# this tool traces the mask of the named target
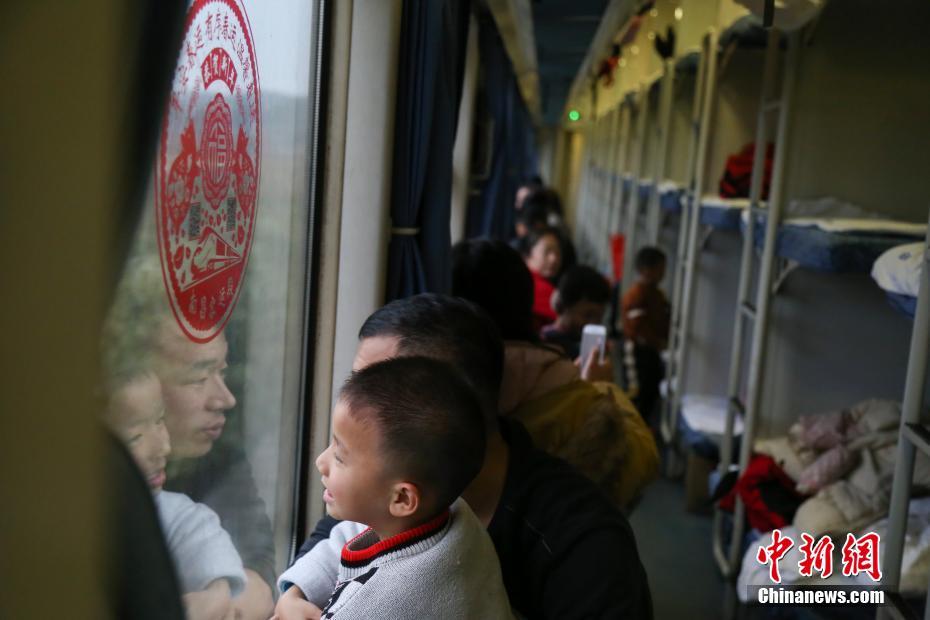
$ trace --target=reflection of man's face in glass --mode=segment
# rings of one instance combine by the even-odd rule
[[[221,436],[225,423],[225,412],[235,406],[236,400],[227,387],[224,379],[228,346],[224,334],[220,334],[208,343],[201,344],[190,341],[174,323],[162,325],[158,339],[159,362],[158,366],[166,412],[165,421],[170,435],[173,457],[199,457],[209,452],[213,443]]]

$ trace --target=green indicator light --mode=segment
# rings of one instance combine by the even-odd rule
[[[569,111],[568,116],[569,120],[573,122],[577,122],[581,117],[580,113],[576,110],[575,111],[574,109]]]

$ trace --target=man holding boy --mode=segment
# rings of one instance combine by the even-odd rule
[[[462,371],[481,401],[488,444],[482,468],[461,495],[487,529],[497,552],[511,607],[522,616],[536,618],[564,618],[601,617],[652,618],[652,608],[646,575],[638,555],[635,539],[627,521],[589,481],[564,462],[535,449],[525,429],[517,423],[497,416],[497,405],[503,369],[503,344],[493,322],[476,306],[464,300],[427,293],[393,302],[373,313],[362,327],[354,366],[356,370],[385,359],[418,355],[446,361]],[[320,524],[304,546],[303,553],[326,538],[331,521]]]
[[[346,519],[334,527],[328,540],[309,551],[278,579],[284,594],[276,609],[277,620],[314,619],[320,606],[323,618],[511,618],[511,613],[492,542],[483,527],[464,501],[457,498],[482,466],[485,444],[481,408],[468,383],[447,363],[423,357],[404,357],[377,362],[353,373],[344,386],[333,413],[332,443],[315,461],[325,486],[324,499],[331,517]]]

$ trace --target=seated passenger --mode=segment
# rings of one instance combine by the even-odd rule
[[[559,239],[561,254],[562,271],[576,264],[576,254],[569,229],[564,221],[564,211],[558,192],[551,188],[540,185],[526,193],[517,209],[515,227],[516,239],[510,244],[520,252],[522,240],[531,233],[549,227],[554,229]]]
[[[591,482],[564,462],[535,448],[525,429],[517,421],[496,415],[503,370],[503,344],[494,323],[475,305],[463,300],[428,293],[392,302],[373,313],[362,326],[353,367],[357,370],[379,361],[400,356],[420,355],[446,361],[461,369],[474,388],[483,408],[487,442],[483,467],[461,496],[486,527],[494,544],[512,609],[525,618],[649,618],[652,614],[648,585],[632,532],[625,518]],[[326,537],[333,521],[327,518],[320,522],[300,552],[305,553]]]
[[[528,234],[523,240],[521,252],[525,263],[533,279],[534,291],[534,300],[532,308],[532,316],[534,333],[555,321],[557,317],[552,305],[552,301],[555,288],[551,281],[559,276],[561,265],[561,250],[558,232],[551,228],[544,228]]]
[[[344,385],[333,413],[331,445],[315,460],[325,487],[324,498],[329,516],[345,520],[334,528],[328,541],[315,547],[278,578],[278,584],[283,594],[274,612],[279,620],[315,618],[315,607],[321,607],[324,618],[504,618],[512,617],[493,544],[469,506],[458,497],[482,467],[485,450],[485,433],[481,408],[471,388],[452,366],[423,356],[384,360],[353,373]]]
[[[621,304],[622,329],[624,336],[624,370],[625,382],[638,409],[647,420],[651,419],[654,407],[659,397],[659,387],[665,372],[660,353],[667,347],[670,324],[670,305],[665,295],[658,287],[665,275],[666,257],[660,249],[648,246],[640,249],[635,258],[636,282],[624,293]]]
[[[595,354],[587,361],[581,372],[559,349],[541,344],[530,326],[533,289],[531,277],[518,255],[504,243],[487,240],[462,241],[453,248],[452,293],[481,305],[497,324],[506,342],[504,373],[497,408],[501,414],[518,419],[527,429],[540,448],[567,461],[592,480],[621,508],[627,508],[658,471],[658,452],[652,434],[627,396],[613,382],[613,367],[608,358],[603,365]]]
[[[153,372],[138,372],[116,381],[111,387],[111,394],[105,419],[109,427],[126,445],[152,491],[169,551],[175,565],[188,619],[223,617],[231,611],[231,598],[242,592],[246,578],[241,560],[227,532],[221,527],[219,518],[209,507],[194,502],[185,495],[161,490],[166,478],[165,469],[170,448],[168,433],[164,423],[165,411],[160,384]]]
[[[553,302],[553,308],[558,315],[556,321],[542,330],[541,337],[543,341],[561,347],[572,360],[579,356],[580,343],[584,326],[590,324],[601,325],[609,301],[610,291],[609,284],[603,276],[591,267],[580,265],[567,270],[561,278]]]

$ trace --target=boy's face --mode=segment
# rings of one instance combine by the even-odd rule
[[[642,281],[652,284],[659,284],[664,278],[666,267],[664,262],[652,267],[642,268],[639,273]]]
[[[339,399],[333,413],[333,434],[331,444],[316,458],[316,465],[321,474],[325,491],[323,497],[329,515],[335,518],[359,522],[375,528],[391,519],[389,507],[391,498],[391,480],[386,474],[381,452],[378,429],[373,421],[360,420],[352,414],[345,402]]]
[[[159,381],[154,375],[146,375],[132,381],[115,392],[111,398],[109,417],[114,431],[126,445],[149,486],[154,491],[160,490],[165,482],[165,469],[167,457],[170,451],[169,435],[165,423],[165,409]]]
[[[202,344],[189,341],[175,325],[162,327],[159,343],[160,363],[159,370],[166,408],[166,421],[174,450],[173,457],[199,457],[209,452],[213,444],[221,435],[226,421],[225,412],[235,406],[236,400],[225,383],[226,357],[228,348],[225,336],[221,333],[209,343]]]
[[[586,324],[601,324],[606,310],[606,303],[599,303],[583,299],[564,311],[562,315],[562,321],[571,331],[581,332]]]

